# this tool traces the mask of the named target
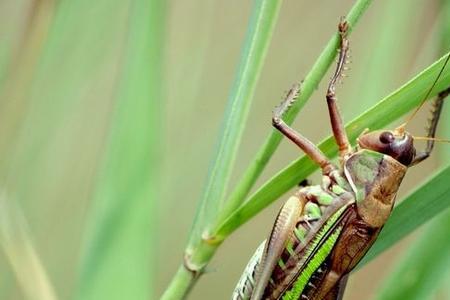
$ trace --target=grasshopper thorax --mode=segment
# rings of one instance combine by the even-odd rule
[[[415,156],[416,150],[413,144],[413,136],[400,128],[395,130],[382,130],[374,131],[362,134],[357,140],[359,148],[371,150],[388,155],[395,159],[402,164],[409,167]]]

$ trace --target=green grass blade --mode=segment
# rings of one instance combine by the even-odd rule
[[[19,208],[13,205],[14,203],[11,198],[6,195],[3,190],[0,195],[0,244],[13,269],[14,273],[26,299],[35,300],[53,300],[57,299],[54,289],[50,281],[31,239],[27,223]]]
[[[197,242],[205,226],[217,212],[223,200],[230,177],[248,115],[251,103],[264,61],[282,1],[262,0],[255,0],[239,65],[228,101],[217,148],[211,162],[208,177],[203,195],[198,207],[188,247],[192,247]]]
[[[382,100],[376,105],[349,123],[346,128],[350,140],[354,141],[357,137],[365,128],[376,129],[381,128],[394,121],[419,104],[436,78],[443,65],[447,55],[445,55],[400,88]],[[217,228],[214,232],[219,240],[223,239],[233,231],[298,183],[318,168],[307,157],[303,156],[282,170],[259,189],[238,209],[227,219],[221,224]],[[430,96],[431,97],[450,85],[450,67],[447,67],[438,81]],[[329,157],[333,157],[338,153],[332,137],[329,137],[319,145],[322,151]]]
[[[256,154],[254,159],[244,173],[236,188],[233,191],[226,203],[226,205],[219,218],[219,222],[228,217],[245,199],[259,177],[283,138],[278,131],[273,130],[265,142]],[[337,32],[330,40],[316,61],[308,74],[302,83],[300,95],[297,100],[283,118],[288,124],[292,123],[295,117],[316,89],[326,72],[334,61],[339,43],[339,37]],[[350,33],[368,7],[372,1],[370,0],[358,0],[354,5],[345,18],[350,25]]]
[[[131,2],[125,53],[123,60],[123,74],[118,80],[119,87],[111,124],[111,132],[106,153],[106,159],[96,190],[86,253],[84,258],[78,294],[78,299],[152,299],[153,288],[152,259],[156,256],[152,245],[155,241],[155,226],[158,179],[160,134],[160,120],[162,99],[162,87],[163,79],[161,75],[163,59],[162,55],[165,23],[165,0],[138,0]]]
[[[188,293],[204,267],[204,263],[196,261],[190,254],[201,241],[203,232],[221,207],[240,143],[246,121],[248,117],[250,106],[265,58],[282,1],[262,0],[255,0],[253,6],[239,65],[227,104],[218,145],[210,165],[208,177],[202,197],[198,205],[185,256],[189,259],[189,267],[199,272],[195,274],[189,272],[184,266],[180,268],[164,293],[161,299],[181,299]]]

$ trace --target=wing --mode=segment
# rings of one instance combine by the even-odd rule
[[[293,232],[297,222],[299,220],[304,204],[305,203],[298,198],[294,196],[289,199],[282,208],[277,217],[271,233],[267,241],[261,261],[257,271],[256,284],[251,297],[252,300],[258,300],[262,299],[266,287],[270,279],[272,272],[285,248],[287,243]]]
[[[261,243],[248,263],[234,291],[232,296],[232,300],[246,300],[250,299],[252,293],[254,288],[256,272],[260,263],[261,259],[263,253],[265,248],[266,240]]]

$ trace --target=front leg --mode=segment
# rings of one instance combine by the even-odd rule
[[[308,156],[316,163],[321,167],[323,174],[327,175],[331,173],[335,168],[319,148],[305,137],[296,131],[283,121],[282,118],[283,114],[287,111],[290,105],[294,102],[297,97],[300,90],[300,85],[296,84],[288,92],[283,102],[277,107],[275,109],[273,113],[272,122],[273,126],[277,129],[284,135],[292,141],[304,151],[307,156]]]

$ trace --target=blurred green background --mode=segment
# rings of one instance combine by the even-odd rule
[[[0,236],[3,251],[0,257],[0,299],[158,299],[180,263],[198,200],[201,194],[248,23],[252,1],[230,0],[165,1],[71,0],[2,0],[0,4],[0,170],[1,187]],[[450,20],[444,16],[444,1],[416,0],[374,1],[350,37],[352,61],[343,85],[339,87],[338,96],[344,118],[348,121],[405,82],[444,53],[441,30]],[[354,1],[314,1],[286,0],[283,4],[259,82],[230,186],[234,185],[271,129],[271,111],[291,84],[303,78],[333,33],[341,16],[346,14]],[[282,198],[235,233],[222,246],[191,294],[191,299],[228,299],[246,263],[261,240],[265,238],[282,203]],[[415,237],[415,233],[354,274],[350,279],[345,299],[368,299],[375,294],[383,278]],[[323,81],[293,125],[316,143],[330,133],[324,97],[326,85]],[[450,154],[448,144],[437,144],[439,154],[409,172],[400,191],[400,197],[432,174]],[[284,140],[258,183],[263,182],[300,154],[297,148]],[[425,110],[409,129],[415,134],[422,135],[426,114]],[[450,126],[446,113],[441,131],[437,135],[450,138]],[[442,287],[433,299],[449,299],[448,287]]]

